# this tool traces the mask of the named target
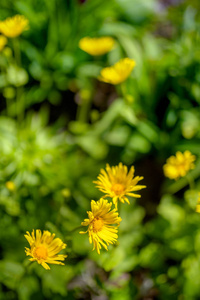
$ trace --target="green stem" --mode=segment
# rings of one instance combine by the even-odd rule
[[[87,122],[88,118],[88,113],[89,107],[88,102],[84,100],[82,104],[79,106],[77,120],[78,118],[78,121],[85,123]]]
[[[127,90],[126,80],[124,83],[123,81],[120,85],[120,90],[122,97],[128,105],[133,102],[133,98],[129,93]]]
[[[17,66],[20,67],[21,63],[21,59],[20,44],[18,38],[14,38],[13,41],[13,45],[14,53],[15,61]]]
[[[87,123],[89,119],[89,114],[91,106],[91,100],[92,98],[90,94],[88,97],[84,97],[81,99],[81,103],[78,108],[77,115],[77,121],[84,123]]]
[[[194,181],[192,177],[191,178],[190,174],[187,174],[186,177],[187,179],[191,190],[194,190],[195,188]]]
[[[83,228],[82,224],[81,226],[76,227],[72,230],[67,232],[67,234],[70,234],[78,230]]]
[[[23,87],[18,87],[17,90],[17,112],[18,122],[21,123],[19,122],[23,121],[24,117],[24,98]]]
[[[17,117],[19,124],[24,118],[24,109],[25,111],[24,102],[24,98],[23,87],[17,87],[16,90],[16,111]],[[19,69],[21,65],[21,55],[19,39],[14,37],[13,42],[14,56],[16,65]]]
[[[188,176],[188,174],[184,177],[179,179],[161,192],[164,193],[162,194],[167,193],[174,194],[185,187],[189,184],[190,188],[190,189],[194,189],[195,187],[194,183],[194,179],[198,178],[200,175],[199,171],[200,165],[200,160],[196,166],[196,168],[192,173],[192,178],[190,173]]]
[[[25,269],[25,272],[26,274],[30,274],[31,268],[33,264],[33,261],[28,260],[27,262],[27,258],[25,261],[24,259],[23,265]]]
[[[120,85],[120,89],[122,97],[126,100],[126,96],[127,92],[126,87],[124,82],[123,81]]]

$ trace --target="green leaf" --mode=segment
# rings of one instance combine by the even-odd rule
[[[20,263],[6,260],[0,262],[0,281],[4,283],[8,288],[15,289],[20,282],[25,271],[21,264]]]

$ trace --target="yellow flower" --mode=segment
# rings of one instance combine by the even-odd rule
[[[43,235],[40,230],[36,229],[36,237],[33,229],[31,236],[27,230],[25,237],[29,243],[30,245],[30,250],[29,248],[25,248],[25,252],[27,256],[31,256],[33,257],[28,260],[32,261],[36,261],[43,266],[46,270],[50,269],[50,268],[47,264],[47,263],[52,264],[56,264],[63,265],[65,264],[59,261],[64,261],[64,259],[68,256],[63,254],[57,255],[58,251],[59,252],[63,249],[65,249],[67,245],[63,243],[61,239],[59,238],[54,239],[55,235],[56,234],[52,234],[48,231],[43,231]]]
[[[179,152],[181,151],[176,152],[176,156],[172,156],[167,159],[166,163],[163,167],[164,175],[169,178],[177,180],[178,178],[183,177],[187,174],[190,169],[194,169],[195,166],[193,162],[194,162],[196,158],[195,156],[191,154],[191,152],[187,150],[183,153]]]
[[[147,187],[144,185],[137,185],[138,182],[144,178],[137,175],[134,179],[134,174],[135,170],[133,166],[131,167],[129,173],[127,166],[126,166],[121,163],[119,163],[119,165],[114,167],[110,167],[108,163],[106,166],[106,171],[103,169],[101,169],[100,174],[97,181],[93,182],[98,185],[96,186],[100,189],[99,190],[106,194],[103,198],[107,197],[111,197],[116,208],[117,210],[117,201],[120,200],[123,204],[125,200],[129,205],[130,203],[126,196],[137,197],[135,198],[140,198],[141,196],[131,192],[134,192],[142,189]]]
[[[93,199],[91,202],[91,211],[87,211],[88,219],[84,219],[84,222],[81,223],[82,226],[88,226],[88,230],[85,232],[81,231],[80,234],[83,234],[88,232],[89,236],[89,242],[92,243],[93,241],[93,250],[96,249],[98,254],[100,254],[100,250],[102,245],[108,251],[107,247],[109,244],[113,244],[117,241],[118,235],[117,235],[119,223],[123,220],[118,216],[116,209],[111,210],[112,203],[108,203],[108,201],[102,198],[96,202]]]
[[[135,61],[129,58],[123,58],[112,66],[111,67],[107,67],[101,70],[101,71],[100,75],[98,79],[104,82],[109,83],[116,85],[121,83],[125,81],[128,77],[132,71],[136,63],[135,62]]]
[[[15,15],[15,16],[8,18],[5,20],[0,22],[0,32],[9,38],[14,38],[18,36],[24,31],[28,29],[28,27],[29,21],[22,15]]]
[[[197,202],[196,208],[196,212],[200,213],[200,193],[198,193],[198,197],[199,195]]]
[[[113,38],[109,37],[101,37],[97,38],[85,37],[79,41],[79,47],[84,51],[91,55],[95,56],[102,55],[110,51],[113,47],[115,42]]]
[[[2,51],[4,47],[7,43],[7,38],[5,36],[1,35],[0,36],[0,51]]]
[[[14,183],[15,182],[9,181],[7,181],[5,185],[6,185],[7,189],[11,191],[14,191],[16,187]]]

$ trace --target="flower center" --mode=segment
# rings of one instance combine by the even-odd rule
[[[48,253],[46,247],[43,245],[40,246],[35,249],[35,255],[36,255],[38,259],[47,259]]]
[[[101,230],[103,228],[104,224],[103,220],[98,218],[95,218],[93,221],[93,231],[97,232]]]
[[[115,183],[117,184],[113,184],[112,188],[111,188],[113,192],[117,195],[119,195],[123,193],[124,191],[124,185],[123,185],[119,183]]]

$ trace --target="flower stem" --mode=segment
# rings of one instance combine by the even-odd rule
[[[120,85],[120,89],[121,95],[125,102],[126,103],[129,105],[134,101],[134,97],[133,99],[132,95],[130,95],[127,89],[127,85],[126,82],[122,82]]]
[[[24,98],[23,87],[17,87],[17,110],[18,122],[19,122],[23,121],[24,117]]]
[[[120,89],[122,97],[126,100],[126,93],[127,95],[126,85],[124,83],[124,82],[120,84]]]
[[[70,234],[82,228],[83,228],[82,224],[81,226],[76,227],[72,230],[71,230],[66,233]]]
[[[89,114],[91,107],[92,101],[91,103],[92,98],[92,94],[91,91],[87,90],[89,91],[86,90],[86,95],[84,95],[80,96],[81,100],[81,102],[78,108],[77,116],[77,120],[83,123],[87,123],[89,119]]]
[[[195,188],[194,181],[192,177],[191,178],[190,174],[187,174],[186,178],[187,178],[191,191],[192,190]]]
[[[21,62],[21,57],[20,46],[19,41],[16,37],[15,39],[14,37],[13,42],[14,55],[17,66],[19,66],[20,68]]]
[[[24,118],[24,109],[25,111],[24,102],[24,98],[23,87],[18,87],[17,85],[16,90],[16,109],[17,117],[19,124]],[[19,69],[21,65],[21,55],[19,39],[14,37],[13,42],[14,56],[16,65]]]
[[[33,265],[33,261],[28,260],[27,262],[27,258],[25,261],[24,259],[23,265],[25,269],[25,272],[26,274],[30,274],[31,270],[31,266]]]

